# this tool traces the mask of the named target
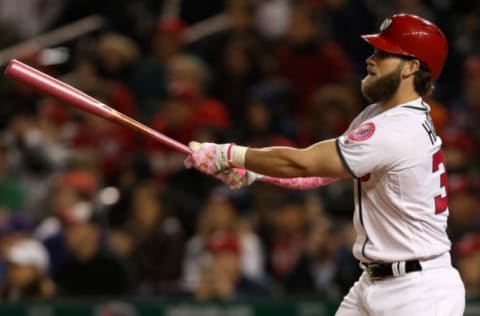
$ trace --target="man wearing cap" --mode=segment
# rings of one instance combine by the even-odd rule
[[[215,299],[219,299],[223,300],[227,299],[247,297],[267,297],[271,294],[266,282],[250,278],[242,272],[241,265],[242,248],[237,235],[226,233],[216,233],[207,240],[205,246],[208,254],[201,263],[201,268],[198,285],[195,291],[195,298],[201,301]]]
[[[360,262],[364,272],[341,303],[336,315],[387,315],[391,316],[418,315],[463,315],[465,304],[465,289],[457,270],[451,266],[450,252],[451,244],[446,232],[448,214],[447,177],[441,139],[437,136],[429,113],[431,108],[423,99],[433,90],[433,83],[438,79],[447,55],[447,41],[442,31],[434,24],[422,18],[409,14],[396,14],[385,20],[380,27],[380,33],[362,36],[373,48],[373,54],[366,59],[367,73],[361,83],[362,93],[372,104],[363,110],[340,137],[319,142],[306,148],[272,147],[255,149],[232,144],[190,143],[193,152],[185,161],[185,165],[215,176],[235,187],[247,186],[260,177],[265,181],[293,188],[314,188],[340,178],[353,178],[355,191],[355,210],[353,219],[356,237],[352,252]]]
[[[48,276],[47,272],[49,263],[49,259],[47,251],[41,243],[33,239],[26,238],[16,242],[12,245],[8,247],[5,254],[5,258],[8,264],[6,279],[0,290],[0,298],[12,302],[28,299],[45,299],[52,298],[56,291],[54,282]]]

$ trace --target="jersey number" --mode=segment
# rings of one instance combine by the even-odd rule
[[[443,212],[447,210],[448,206],[448,198],[447,194],[448,188],[448,181],[446,171],[446,167],[444,155],[442,150],[438,150],[433,156],[433,162],[432,171],[434,172],[438,171],[440,164],[443,164],[445,170],[440,174],[440,187],[445,190],[445,196],[439,195],[435,196],[435,213],[438,214]]]

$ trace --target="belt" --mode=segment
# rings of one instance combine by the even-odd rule
[[[380,280],[390,276],[400,276],[410,272],[421,271],[422,267],[418,260],[408,260],[410,261],[405,261],[390,263],[365,263],[363,262],[359,265],[366,271],[369,276],[371,280]]]

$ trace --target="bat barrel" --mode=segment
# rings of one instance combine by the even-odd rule
[[[78,106],[83,110],[91,113],[97,115],[105,116],[103,112],[95,107],[84,105],[93,103],[100,104],[100,102],[63,82],[25,64],[16,60],[11,60],[4,72],[7,76],[40,92],[54,97],[64,102]]]
[[[81,91],[76,89],[69,85],[42,72],[16,60],[11,60],[5,71],[6,76],[35,89],[42,93],[49,95],[81,109],[82,110],[109,120],[113,122],[119,123],[143,133],[154,138],[170,147],[186,154],[191,152],[189,147],[144,125],[137,121],[113,109]]]

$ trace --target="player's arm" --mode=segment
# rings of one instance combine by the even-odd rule
[[[230,144],[218,144],[190,142],[192,153],[185,161],[186,167],[193,167],[207,174],[213,175],[234,188],[238,188],[250,184],[260,177],[265,182],[293,189],[308,189],[326,185],[333,182],[338,178],[346,177],[350,175],[344,166],[336,147],[335,140],[327,140],[302,149],[290,147],[268,147],[256,149]]]
[[[337,148],[335,139],[325,140],[302,149],[290,147],[269,147],[257,149],[247,148],[242,166],[242,157],[237,157],[235,151],[237,150],[235,146],[231,149],[232,153],[232,162],[234,166],[241,167],[265,175],[284,178],[303,177],[320,177],[343,178],[351,176],[348,170],[345,166],[341,158]]]

